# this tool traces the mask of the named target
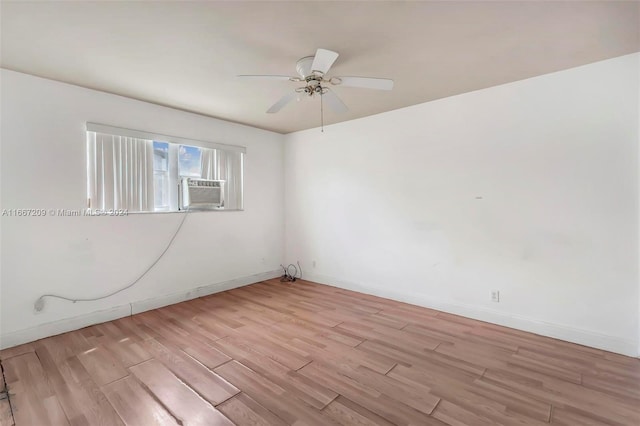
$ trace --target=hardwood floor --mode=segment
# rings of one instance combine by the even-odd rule
[[[640,425],[640,360],[436,311],[304,281],[291,284],[272,280],[90,327],[2,351],[0,355],[12,409],[0,398],[0,424],[5,425],[131,425],[303,425],[534,425],[550,423],[560,425]]]

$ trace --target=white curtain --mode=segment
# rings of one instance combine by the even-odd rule
[[[131,211],[154,211],[153,171],[153,141],[149,140],[91,132],[88,132],[88,188],[91,209],[127,209]]]
[[[216,158],[217,150],[213,149],[201,148],[201,177],[204,179],[209,179],[211,180],[218,179],[216,176],[216,169],[217,167],[216,162]]]
[[[243,210],[243,198],[242,194],[243,182],[243,152],[229,151],[218,149],[210,149],[202,148],[201,166],[202,178],[207,179],[220,180],[224,181],[224,199],[225,209],[230,210]]]
[[[243,186],[243,153],[232,151],[222,151],[224,154],[224,158],[218,160],[221,179],[225,179],[225,207],[228,209],[234,209],[243,210],[243,198],[242,194]]]

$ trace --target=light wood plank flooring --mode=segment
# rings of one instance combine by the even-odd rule
[[[482,425],[640,425],[640,360],[423,308],[304,281],[291,284],[272,280],[90,327],[2,351],[0,355],[11,407],[0,398],[0,424],[26,425],[250,425]]]

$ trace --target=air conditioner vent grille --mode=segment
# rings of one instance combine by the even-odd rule
[[[221,193],[218,186],[213,190],[207,187],[189,187],[189,196],[191,204],[220,204],[221,200]]]

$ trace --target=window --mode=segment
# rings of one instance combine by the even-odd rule
[[[243,186],[244,148],[235,146],[209,143],[87,123],[87,169],[88,175],[87,192],[90,207],[96,209],[127,209],[131,212],[144,212],[179,211],[180,182],[186,178],[194,178],[221,181],[224,203],[223,210],[243,210]]]
[[[154,194],[154,206],[156,211],[165,210],[169,210],[171,206],[170,202],[169,189],[170,176],[169,169],[169,144],[166,142],[160,142],[154,141],[153,146]]]
[[[180,176],[193,177],[202,178],[202,173],[201,163],[202,157],[201,148],[190,146],[181,145],[179,148],[179,170]]]

